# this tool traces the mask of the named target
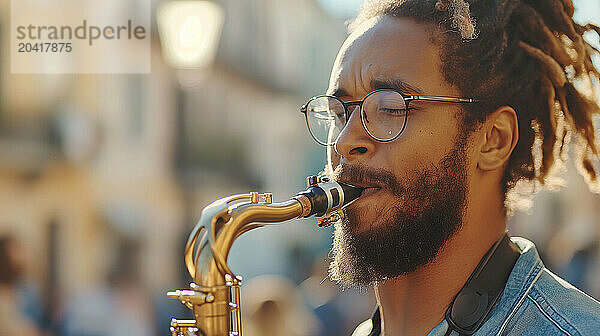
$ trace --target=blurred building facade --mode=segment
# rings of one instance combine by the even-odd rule
[[[254,189],[273,192],[276,199],[283,200],[303,187],[305,174],[321,169],[323,155],[307,136],[299,106],[310,95],[324,91],[335,54],[346,34],[343,22],[330,20],[315,1],[217,1],[225,11],[225,24],[215,65],[203,73],[170,69],[163,62],[156,26],[153,21],[152,70],[151,75],[19,75],[10,73],[9,44],[10,0],[1,0],[0,9],[0,234],[13,234],[23,242],[29,263],[27,279],[36,286],[52,311],[47,319],[59,321],[72,310],[68,306],[91,296],[110,282],[115,273],[131,271],[149,296],[157,296],[187,280],[183,274],[182,243],[204,205],[218,197]],[[303,229],[274,229],[242,240],[232,253],[232,260],[242,254],[254,261],[237,263],[237,270],[248,277],[268,273],[290,273],[287,246],[317,235],[321,236],[312,250],[319,251],[327,247],[329,232],[319,234],[309,223],[301,223]],[[102,7],[103,15],[135,16],[137,6],[131,3],[118,8]],[[153,1],[153,11],[160,1]],[[129,57],[137,57],[135,49]]]

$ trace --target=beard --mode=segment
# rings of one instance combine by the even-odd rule
[[[461,227],[467,192],[466,157],[465,151],[466,137],[460,137],[455,143],[454,147],[438,164],[414,171],[403,178],[398,178],[391,172],[384,169],[373,169],[358,165],[350,165],[338,166],[334,174],[336,179],[365,185],[380,185],[393,195],[394,201],[383,204],[371,211],[357,207],[351,204],[344,209],[344,218],[335,224],[333,244],[331,254],[333,259],[329,269],[329,277],[343,288],[358,286],[370,286],[377,282],[414,272],[419,267],[425,265],[434,260],[443,246]],[[358,227],[369,227],[363,232],[356,232]],[[376,215],[365,219],[367,211]]]

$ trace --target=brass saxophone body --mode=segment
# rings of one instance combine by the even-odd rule
[[[256,192],[229,196],[215,201],[204,208],[200,219],[190,234],[185,249],[184,261],[187,269],[193,280],[189,289],[167,292],[168,297],[178,299],[189,308],[193,310],[195,320],[183,320],[171,319],[171,331],[173,336],[242,336],[242,328],[240,292],[241,277],[234,274],[227,264],[229,252],[235,240],[241,235],[253,229],[295,218],[317,216],[319,226],[326,226],[340,219],[342,215],[341,209],[360,196],[363,189],[338,182],[331,182],[325,177],[309,176],[307,180],[308,189],[299,193],[286,202],[272,203],[271,193],[260,194]]]

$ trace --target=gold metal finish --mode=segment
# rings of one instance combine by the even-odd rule
[[[310,201],[306,196],[302,195],[298,195],[293,197],[293,199],[297,200],[302,205],[303,213],[298,217],[307,217],[310,213],[311,209],[311,205]]]
[[[194,280],[189,289],[167,292],[167,297],[179,299],[184,305],[193,310],[195,320],[172,320],[171,331],[173,336],[242,336],[242,329],[240,285],[242,278],[234,274],[227,263],[229,252],[235,240],[241,235],[253,229],[270,224],[277,224],[290,219],[318,214],[323,216],[319,219],[319,226],[326,226],[342,218],[341,208],[361,196],[362,188],[338,182],[331,182],[327,179],[314,176],[307,179],[310,188],[299,193],[288,201],[272,204],[272,194],[254,192],[226,197],[215,201],[203,209],[201,218],[190,234],[185,247],[184,258],[185,264],[190,275]]]
[[[320,227],[327,227],[343,218],[343,212],[341,211],[335,211],[333,212],[325,215],[321,217],[317,217],[317,225]]]
[[[189,290],[177,290],[167,293],[168,297],[177,298],[194,312],[195,320],[172,320],[171,331],[174,336],[192,335],[215,336],[242,336],[241,324],[240,288],[241,277],[234,275],[226,262],[234,240],[244,233],[262,226],[304,216],[310,213],[310,201],[303,196],[280,203],[272,203],[272,194],[261,194],[253,192],[247,194],[235,195],[220,199],[204,208],[201,218],[190,234],[185,249],[185,264],[190,275],[194,280]]]

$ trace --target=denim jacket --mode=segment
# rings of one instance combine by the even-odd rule
[[[515,237],[510,239],[520,248],[522,252],[511,272],[500,301],[488,319],[474,335],[519,335],[523,336],[542,335],[600,335],[600,303],[552,273],[544,266],[533,243],[523,238]],[[352,336],[359,336],[363,335],[374,336],[379,335],[378,326],[373,329],[373,325],[379,323],[379,311],[377,310],[372,318],[360,324],[354,332]],[[431,331],[427,336],[445,336],[448,330],[448,322],[444,320]],[[456,336],[460,334],[454,331],[448,335]]]

